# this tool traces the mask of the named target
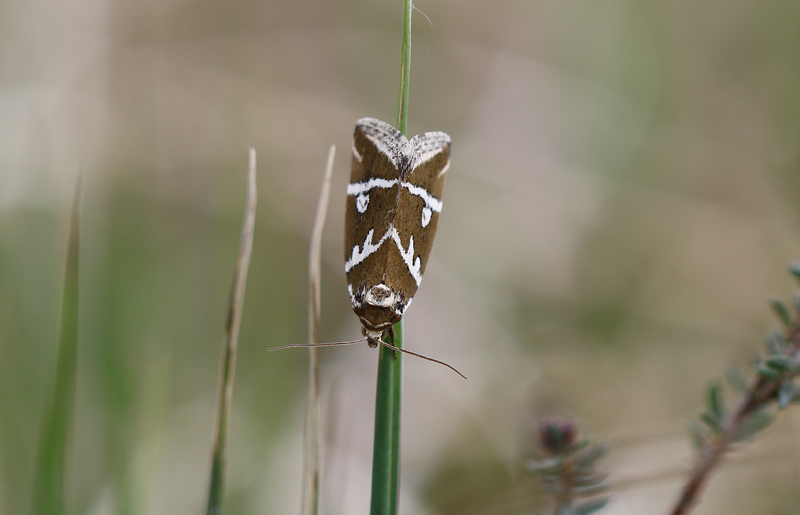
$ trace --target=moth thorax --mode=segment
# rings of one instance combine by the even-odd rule
[[[373,306],[380,307],[392,307],[395,302],[395,295],[390,288],[383,284],[372,286],[365,296],[365,302]]]

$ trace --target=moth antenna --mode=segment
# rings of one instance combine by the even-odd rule
[[[335,346],[346,345],[350,345],[361,342],[367,340],[367,336],[359,339],[347,341],[334,342],[316,343],[294,344],[285,345],[277,347],[266,349],[267,351],[271,351],[284,349],[289,348],[314,347]]]
[[[399,348],[385,342],[381,340],[380,343],[386,347],[391,349],[397,351],[415,356],[423,359],[443,365],[449,368],[465,379],[468,378],[454,367],[447,363],[439,360],[422,355],[415,352]]]

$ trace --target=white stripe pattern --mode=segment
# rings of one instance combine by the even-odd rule
[[[442,151],[445,145],[449,145],[451,142],[450,138],[446,133],[440,132],[430,132],[420,135],[414,136],[410,142],[414,149],[412,159],[412,169],[416,169],[420,165],[426,162],[434,157]]]
[[[392,239],[396,244],[409,272],[412,276],[419,287],[422,277],[420,272],[421,266],[421,261],[419,257],[414,258],[414,249],[413,234],[410,238],[408,251],[404,250],[402,244],[399,234],[396,229],[392,228]]]
[[[374,235],[374,230],[370,230],[365,239],[363,246],[355,245],[352,250],[350,259],[345,262],[345,273],[349,272],[352,268],[362,262],[368,257],[376,252],[387,239],[391,238],[397,246],[410,274],[411,274],[418,287],[421,282],[421,261],[418,255],[415,260],[413,236],[410,239],[407,251],[403,246],[399,234],[395,227],[392,225],[376,244],[372,242]]]
[[[401,186],[407,189],[413,195],[419,196],[425,203],[428,208],[436,212],[441,212],[442,206],[442,202],[436,198],[423,188],[412,184],[408,182],[402,182]]]
[[[361,248],[357,244],[352,248],[351,258],[346,261],[345,266],[345,273],[349,272],[352,268],[360,263],[377,251],[389,236],[394,227],[392,225],[389,231],[381,238],[377,244],[372,243],[374,232],[373,228],[369,231]]]
[[[347,191],[347,195],[360,195],[368,192],[375,188],[379,188],[388,189],[399,183],[398,179],[390,180],[379,178],[372,178],[365,182],[352,183],[348,184]],[[400,185],[408,190],[410,194],[418,196],[424,201],[427,207],[436,212],[441,212],[442,206],[442,202],[428,192],[423,188],[412,184],[408,182],[401,182]]]
[[[388,189],[399,183],[399,179],[395,179],[389,180],[381,178],[372,178],[365,182],[349,183],[347,189],[347,195],[357,195],[365,193],[375,188],[379,188]]]

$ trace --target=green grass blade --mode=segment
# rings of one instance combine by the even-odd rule
[[[407,135],[407,127],[409,96],[410,73],[411,67],[411,17],[413,6],[412,0],[404,0],[404,4],[401,53],[401,75],[399,96],[398,117],[398,123],[397,128],[405,135]]]
[[[72,210],[69,229],[60,323],[57,364],[53,396],[43,419],[33,486],[32,513],[36,515],[60,515],[65,513],[64,488],[68,434],[72,423],[76,383],[78,320],[79,244],[79,207],[81,184],[79,179],[76,189]]]
[[[397,511],[399,480],[399,443],[402,376],[402,354],[381,345],[379,357],[373,456],[371,506],[370,515],[395,515]],[[394,339],[389,331],[386,341],[398,348],[402,348],[403,338],[402,321],[393,326]]]
[[[402,354],[380,345],[377,383],[372,478],[371,504],[370,515],[395,515],[397,511],[399,482],[399,450],[402,379]],[[398,113],[398,129],[407,136],[407,129],[411,52],[411,17],[413,6],[412,0],[404,0],[401,53],[401,74]],[[403,324],[401,319],[385,337],[386,341],[398,348],[403,348]]]
[[[256,155],[254,149],[250,149],[250,158],[248,178],[248,194],[244,220],[241,233],[238,257],[230,294],[223,346],[218,394],[217,415],[208,494],[207,515],[220,515],[224,494],[224,484],[227,455],[227,444],[229,429],[237,344],[247,276],[252,248],[255,221],[256,203]]]
[[[305,417],[302,510],[302,515],[316,515],[318,511],[320,470],[320,449],[321,445],[319,380],[320,376],[319,357],[319,347],[310,347],[309,352],[309,389]],[[311,343],[320,343],[320,322],[321,300],[320,295],[321,239],[327,212],[333,165],[335,157],[335,145],[330,146],[313,228],[309,254],[309,338]]]

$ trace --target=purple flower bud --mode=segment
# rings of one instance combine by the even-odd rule
[[[577,425],[572,421],[562,417],[550,417],[542,420],[539,424],[538,429],[538,433],[540,444],[544,450],[550,454],[558,454],[566,451],[573,447],[576,443],[577,437]]]

